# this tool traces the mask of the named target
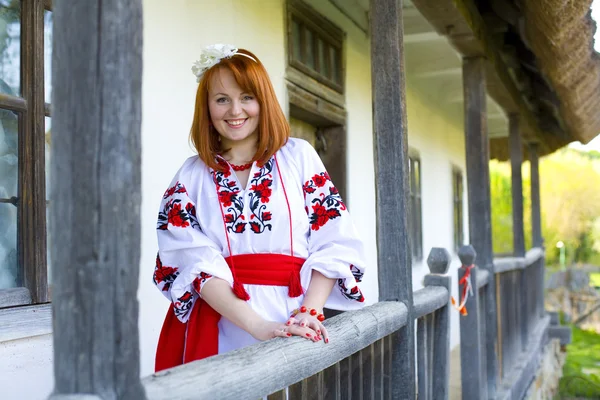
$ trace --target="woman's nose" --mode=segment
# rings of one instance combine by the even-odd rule
[[[242,106],[240,102],[234,100],[231,104],[230,113],[234,116],[236,116],[242,113]]]

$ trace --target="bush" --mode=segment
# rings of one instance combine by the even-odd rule
[[[567,348],[567,357],[565,365],[563,369],[563,376],[559,383],[559,388],[558,399],[565,399],[577,397],[581,398],[600,399],[600,335],[592,331],[582,330],[572,325],[572,342]]]

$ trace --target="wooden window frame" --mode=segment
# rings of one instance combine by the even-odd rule
[[[419,261],[423,260],[423,235],[422,212],[422,177],[421,158],[417,151],[410,149],[408,158],[409,166],[409,205],[410,209],[409,218],[410,239],[411,247],[411,253],[414,261]],[[418,170],[418,174],[414,173]]]
[[[464,243],[464,179],[462,170],[457,167],[452,167],[452,185],[453,189],[452,194],[453,216],[453,231],[454,249],[457,253],[459,249]]]
[[[17,219],[17,252],[19,280],[23,286],[9,289],[0,289],[0,308],[20,305],[45,303],[49,301],[47,267],[46,212],[45,157],[45,117],[50,115],[50,105],[45,103],[44,60],[44,11],[52,9],[52,0],[21,0],[21,30],[20,45],[21,49],[20,82],[21,96],[0,95],[0,108],[15,112],[18,116],[18,196],[1,202],[9,202],[18,206]]]
[[[345,58],[343,42],[344,44],[345,33],[330,21],[317,12],[311,7],[298,0],[288,0],[287,5],[287,18],[288,64],[326,86],[333,89],[340,94],[344,94],[345,70],[345,63],[343,62]],[[317,65],[321,63],[317,43],[317,39],[321,39],[328,46],[337,50],[339,67],[339,82],[338,82],[318,72]],[[301,58],[304,58],[306,49],[305,42],[305,28],[309,29],[313,34],[313,42],[315,70],[309,67],[294,57],[293,25],[294,20],[298,21],[300,25],[300,50]],[[333,69],[333,66],[328,57],[329,70],[332,76],[336,75]]]

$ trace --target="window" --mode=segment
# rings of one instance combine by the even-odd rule
[[[52,21],[51,0],[0,0],[0,308],[8,306],[49,302],[48,290],[46,220],[47,192],[46,173],[50,147],[50,97],[51,89],[50,74]]]
[[[308,6],[297,0],[288,2],[288,54],[289,64],[293,67],[340,93],[343,93],[344,81],[343,57],[342,52],[344,35],[342,31],[325,18]]]
[[[410,209],[409,216],[409,225],[411,238],[410,242],[413,259],[416,261],[422,260],[423,256],[422,229],[422,211],[421,188],[421,162],[418,154],[411,150],[409,153],[409,165],[410,187],[409,205]]]
[[[453,223],[454,231],[454,249],[457,251],[464,244],[463,203],[463,176],[461,171],[457,168],[453,168],[452,174],[453,190],[453,211],[454,225]]]

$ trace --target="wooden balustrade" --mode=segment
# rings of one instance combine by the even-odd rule
[[[490,378],[496,382],[496,399],[523,399],[536,372],[541,353],[548,339],[549,318],[544,311],[544,250],[540,248],[533,248],[522,257],[503,257],[494,260],[494,273],[496,283],[495,312],[498,332],[497,341],[497,357],[499,365],[498,376],[489,377],[484,367],[486,363],[486,305],[482,303],[488,299],[487,292],[489,288],[489,272],[473,266],[470,271],[473,288],[472,295],[466,303],[468,314],[461,317],[461,349],[462,399],[489,398],[486,385]],[[472,246],[465,246],[459,250],[459,256],[463,265],[459,270],[458,277],[462,279],[468,267],[474,264],[476,255]],[[459,290],[463,288],[459,282]]]
[[[394,399],[392,383],[405,372],[393,368],[392,355],[399,344],[397,332],[407,326],[411,315],[404,303],[390,301],[376,303],[361,310],[342,313],[325,321],[332,340],[329,344],[309,342],[301,338],[280,338],[157,373],[143,380],[148,399],[257,399],[266,396],[269,400],[280,399]],[[450,277],[445,276],[451,258],[446,250],[437,248],[431,251],[428,260],[431,273],[425,277],[425,287],[414,293],[414,318],[417,324],[417,378],[415,382],[403,382],[404,386],[412,384],[420,399],[448,399],[450,311],[449,307]]]

